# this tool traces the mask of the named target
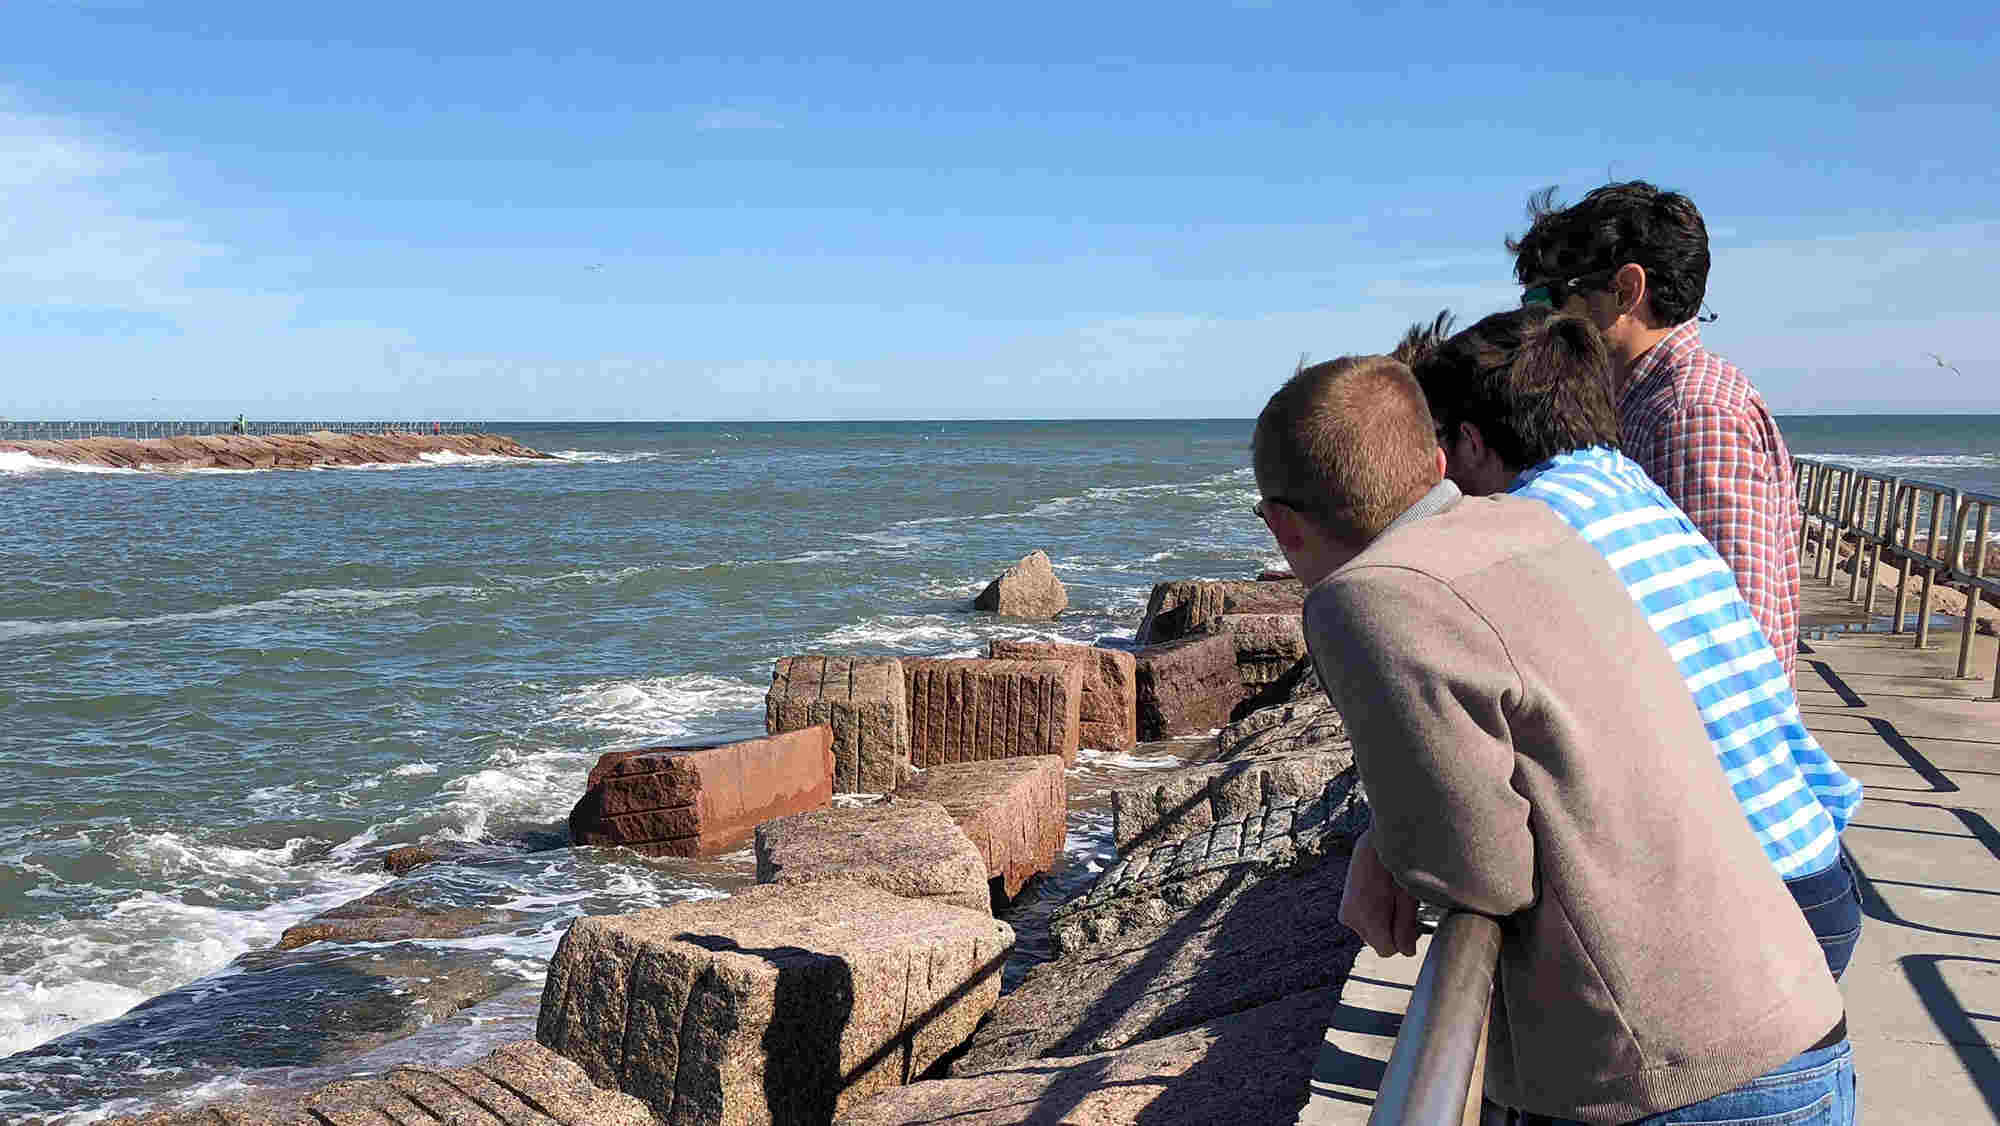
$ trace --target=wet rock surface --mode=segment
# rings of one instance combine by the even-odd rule
[[[1041,1058],[986,1068],[954,1078],[925,1081],[875,1096],[836,1119],[838,1126],[928,1126],[947,1122],[959,1126],[1195,1126],[1222,1123],[1283,1123],[1292,1121],[1303,1106],[1327,1021],[1337,1006],[1337,989],[1322,988],[1283,998],[1114,1051]]]
[[[1110,750],[1127,750],[1137,741],[1136,666],[1132,652],[1070,643],[995,640],[990,643],[989,655],[995,659],[1022,660],[1059,660],[1082,664],[1085,673],[1079,714],[1081,746]]]
[[[1023,557],[990,583],[974,600],[974,609],[1014,617],[1047,620],[1055,617],[1068,606],[1066,590],[1054,574],[1049,558],[1044,551],[1037,550]]]
[[[980,912],[989,912],[988,863],[942,803],[899,797],[858,807],[834,808],[798,814],[764,823],[755,831],[758,883],[801,884],[830,879],[852,880],[903,897],[951,904]]]
[[[593,1086],[578,1066],[529,1040],[506,1045],[466,1068],[397,1067],[380,1078],[336,1082],[306,1094],[234,1100],[197,1109],[165,1111],[111,1119],[107,1126],[363,1126],[402,1126],[407,1123],[473,1123],[494,1126],[657,1126],[652,1116],[640,1100]]]
[[[899,790],[896,797],[939,802],[983,856],[994,902],[1004,904],[1015,898],[1031,878],[1052,871],[1062,860],[1068,810],[1067,778],[1059,756],[1032,756],[977,763],[939,765],[925,770]]]
[[[908,659],[902,662],[910,717],[910,762],[916,768],[1051,753],[1073,764],[1079,747],[1084,668],[1080,663],[1065,661],[1026,661],[973,658]]]
[[[414,939],[453,938],[511,930],[528,917],[525,913],[511,910],[431,906],[420,892],[400,884],[393,885],[330,909],[282,932],[275,949],[288,951],[319,942],[393,942]]]
[[[1014,939],[1010,928],[979,911],[900,897],[855,883],[842,881],[805,885],[756,887],[730,897],[617,916],[583,917],[569,930],[550,965],[536,1039],[577,1063],[595,1083],[636,1095],[668,1126],[695,1124],[820,1123],[884,1087],[910,1082],[965,1039],[998,996],[1000,968]]]

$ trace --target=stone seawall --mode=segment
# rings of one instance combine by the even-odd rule
[[[400,431],[366,434],[317,431],[294,435],[188,435],[157,439],[97,438],[0,442],[0,452],[15,451],[51,461],[108,468],[167,470],[208,469],[301,469],[318,467],[416,463],[426,454],[505,457],[555,460],[504,435],[475,433],[427,434]]]

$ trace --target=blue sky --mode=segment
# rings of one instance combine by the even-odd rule
[[[1976,3],[1896,11],[1852,5],[1587,6],[1029,3],[986,8],[875,4],[218,4],[14,0],[0,9],[0,408],[10,417],[260,417],[779,418],[1251,416],[1299,357],[1385,349],[1405,325],[1447,306],[1469,317],[1516,302],[1502,237],[1521,228],[1528,193],[1554,183],[1572,198],[1608,177],[1650,179],[1694,196],[1714,238],[1709,344],[1743,365],[1778,410],[2000,408],[1989,339],[2000,294],[2000,120],[1990,66],[2000,16]]]

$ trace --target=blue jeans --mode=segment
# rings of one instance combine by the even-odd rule
[[[1834,978],[1838,980],[1848,966],[1863,926],[1859,887],[1843,845],[1835,864],[1820,872],[1786,881],[1787,890],[1792,894],[1818,941]]]
[[[1843,1039],[1829,1047],[1808,1051],[1779,1067],[1732,1090],[1675,1110],[1637,1120],[1628,1126],[1678,1126],[1682,1124],[1728,1124],[1732,1126],[1851,1126],[1856,1120],[1856,1080],[1849,1041]],[[1520,1121],[1538,1126],[1585,1126],[1585,1124],[1521,1114]]]

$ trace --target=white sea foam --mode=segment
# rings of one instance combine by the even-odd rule
[[[502,578],[489,586],[443,585],[388,589],[304,588],[285,592],[274,598],[204,610],[133,618],[105,618],[60,620],[0,619],[0,642],[250,618],[284,621],[340,614],[362,614],[439,599],[474,601],[561,584],[592,585],[617,582],[651,570],[645,566],[567,572],[555,576]]]
[[[25,451],[9,450],[0,450],[0,474],[19,474],[53,472],[62,472],[96,474],[128,474],[141,472],[134,469],[72,463],[38,457]]]
[[[712,674],[681,674],[657,678],[595,682],[574,689],[557,699],[555,719],[565,725],[612,736],[620,740],[635,743],[686,736],[695,730],[699,721],[720,714],[761,709],[767,687]]]
[[[545,463],[546,459],[518,457],[498,454],[467,454],[449,450],[421,451],[417,457],[424,463],[435,465],[469,466],[476,465],[537,464]]]
[[[1220,489],[1249,498],[1255,491],[1245,487],[1245,483],[1253,479],[1251,470],[1246,467],[1190,482],[1176,482],[1131,486],[1103,486],[1090,488],[1078,494],[1054,497],[1023,510],[919,518],[894,522],[889,527],[914,527],[982,521],[1033,519],[1072,513],[1080,506],[1124,503],[1159,495],[1179,495],[1194,498],[1211,497]]]
[[[419,761],[403,765],[390,770],[388,774],[394,777],[410,777],[432,775],[437,774],[440,768],[437,764]]]
[[[1071,768],[1072,773],[1087,768],[1104,768],[1139,771],[1182,768],[1189,764],[1187,759],[1176,755],[1141,755],[1090,748],[1083,748],[1078,751],[1077,765]]]
[[[386,874],[345,872],[325,864],[296,865],[292,859],[308,841],[297,838],[278,848],[261,849],[202,842],[171,831],[130,832],[108,842],[107,851],[159,889],[135,893],[100,916],[76,919],[20,921],[0,928],[0,962],[28,965],[22,972],[0,976],[0,1056],[21,1051],[81,1026],[114,1017],[148,998],[195,980],[248,950],[270,946],[284,929],[318,912],[374,889],[389,880]],[[276,901],[254,908],[186,901],[191,892],[202,900],[241,898],[247,890],[277,897]]]
[[[645,450],[637,451],[611,451],[566,450],[552,452],[552,456],[566,461],[588,463],[617,464],[655,460],[665,455],[660,451]]]
[[[465,841],[485,840],[490,826],[495,820],[552,823],[565,818],[577,795],[582,793],[589,768],[599,756],[590,752],[501,750],[490,757],[488,767],[454,779],[444,784],[445,810],[454,823],[443,835]]]
[[[151,1095],[116,1099],[99,1106],[69,1113],[58,1120],[64,1126],[85,1126],[115,1116],[136,1115],[146,1111],[199,1106],[254,1091],[256,1087],[234,1074],[222,1074],[161,1098]]]
[[[1850,453],[1810,453],[1795,451],[1801,456],[1814,458],[1862,469],[1971,469],[2000,467],[2000,454],[1922,454],[1900,455]]]

